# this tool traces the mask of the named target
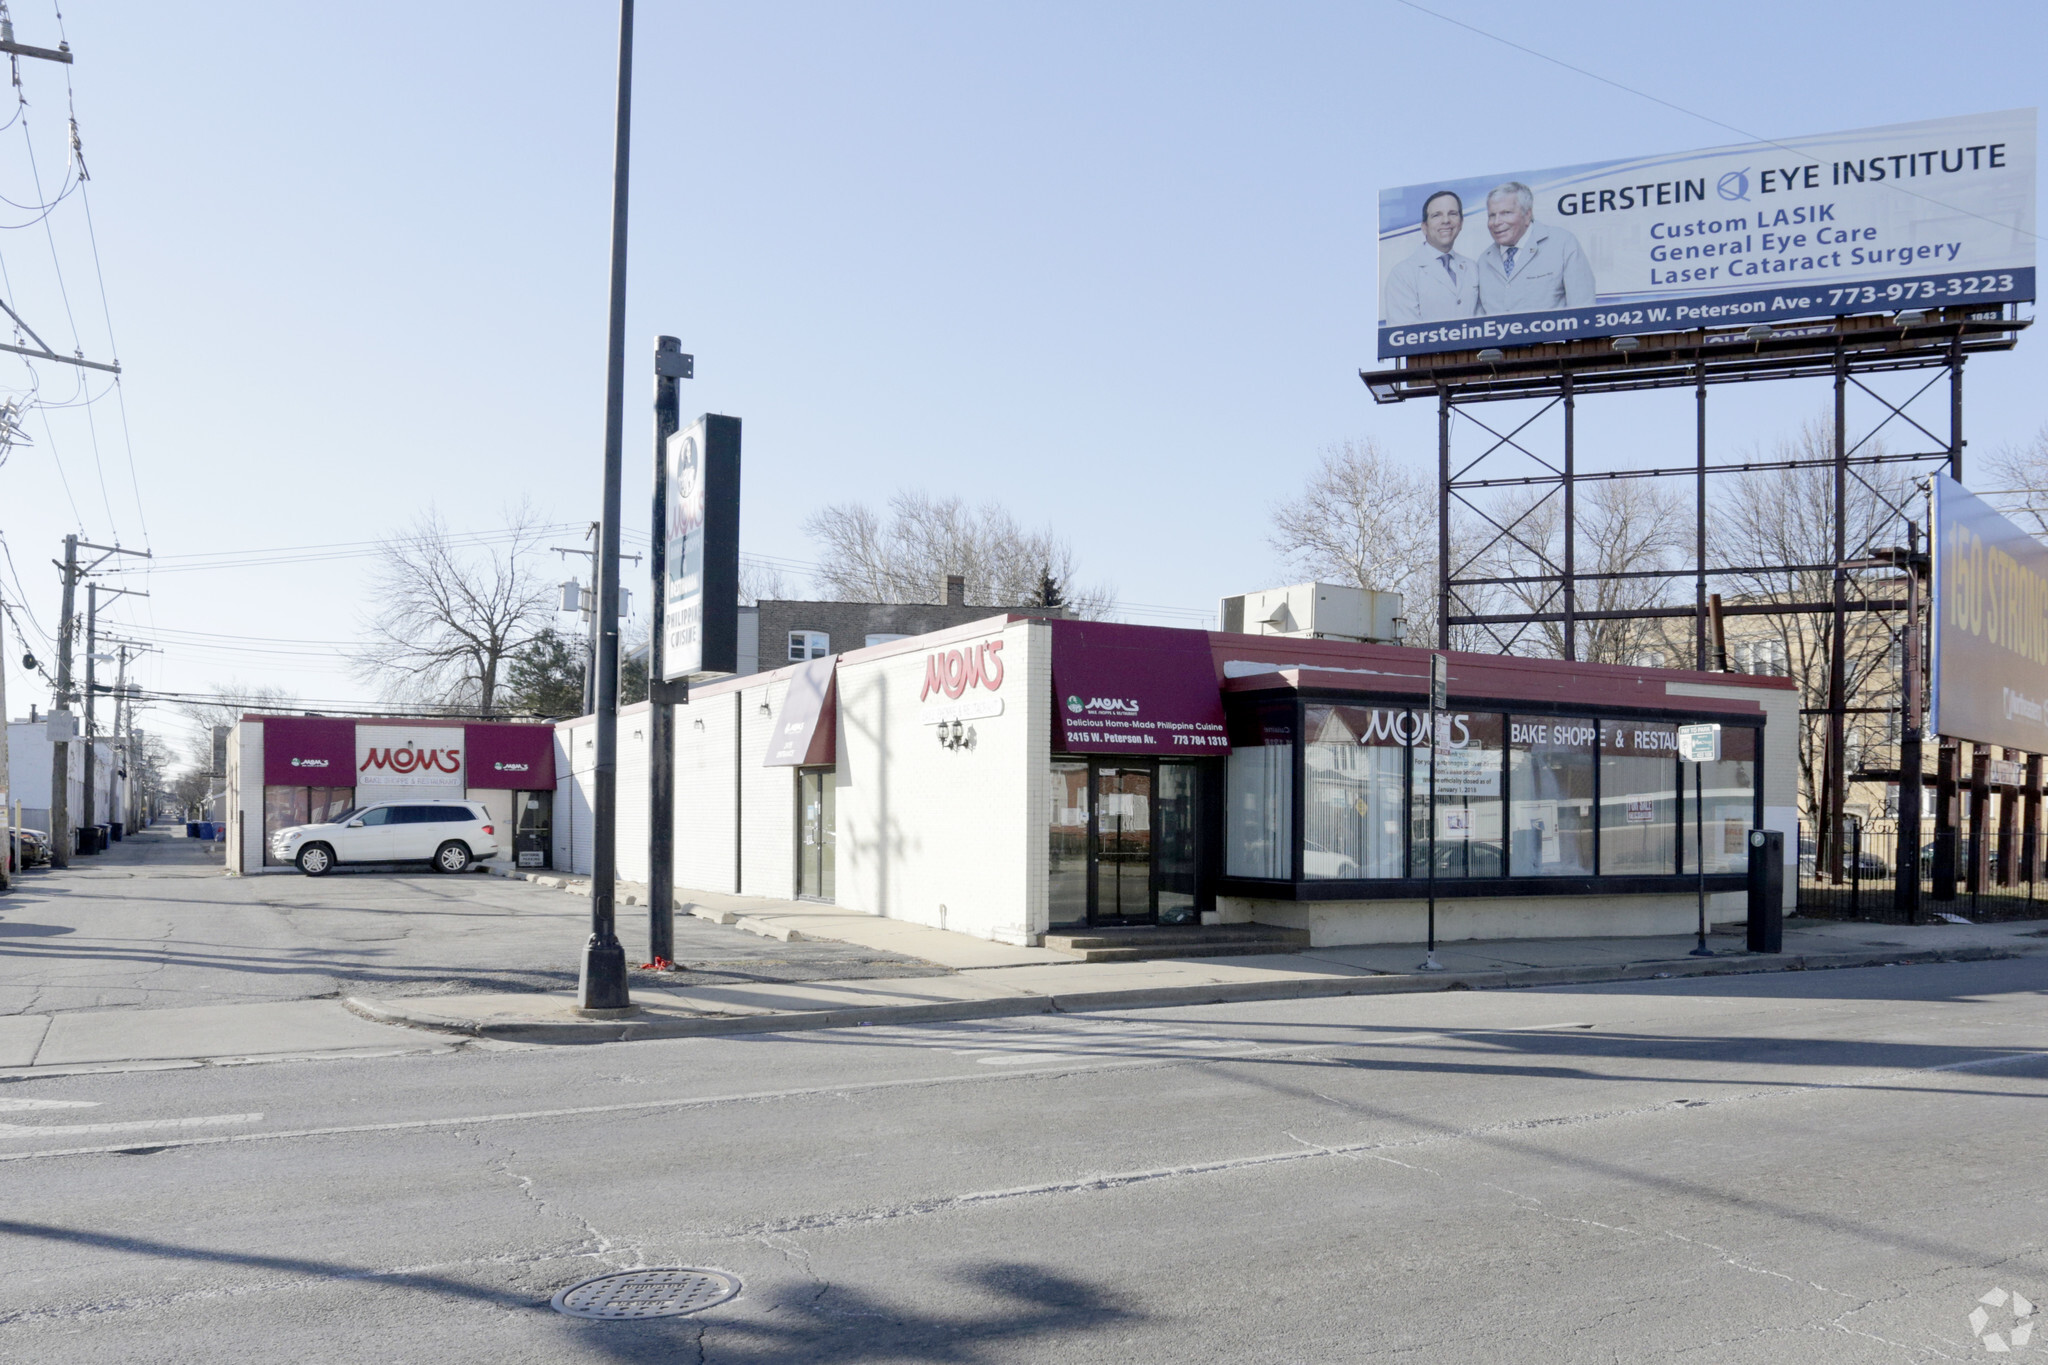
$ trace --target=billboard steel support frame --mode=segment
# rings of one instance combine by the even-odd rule
[[[1830,591],[1824,600],[1725,604],[1723,614],[1825,617],[1830,628],[1826,707],[1825,732],[1816,865],[1834,882],[1844,879],[1847,717],[1874,709],[1850,706],[1847,629],[1850,613],[1906,611],[1908,600],[1851,596],[1847,517],[1850,478],[1876,490],[1857,470],[1892,464],[1923,464],[1961,482],[1963,470],[1963,365],[1972,353],[2011,349],[2027,325],[2015,306],[1931,309],[1889,317],[1837,317],[1823,336],[1810,326],[1781,337],[1774,329],[1643,338],[1631,351],[1616,351],[1601,343],[1571,343],[1511,358],[1497,351],[1415,357],[1396,369],[1359,375],[1380,404],[1433,397],[1438,409],[1438,509],[1437,648],[1449,649],[1455,627],[1482,628],[1500,653],[1513,653],[1531,627],[1559,626],[1555,645],[1567,660],[1579,658],[1581,623],[1622,619],[1693,617],[1694,667],[1710,672],[1708,626],[1710,581],[1733,573],[1829,572]],[[1832,564],[1751,566],[1714,563],[1707,547],[1710,476],[1824,466],[1831,475]],[[1586,481],[1686,475],[1694,485],[1692,564],[1683,568],[1580,574],[1576,551],[1579,484]],[[1710,464],[1707,446],[1709,385],[1824,376],[1833,382],[1831,446],[1825,459]],[[1648,391],[1684,386],[1695,391],[1695,459],[1690,467],[1581,472],[1576,453],[1576,405],[1583,394]],[[1691,577],[1693,604],[1614,611],[1581,607],[1581,582]],[[1940,374],[1897,404],[1865,383],[1871,376],[1927,370],[1946,372],[1950,413],[1946,443],[1905,410],[1939,382]],[[1530,508],[1505,526],[1465,495],[1484,488],[1547,486]],[[1519,576],[1469,573],[1483,555],[1505,540],[1529,552],[1537,571]],[[1562,545],[1532,544],[1516,528],[1553,495],[1561,498]],[[1457,504],[1481,518],[1494,533],[1484,546],[1453,563],[1451,529]],[[1922,433],[1937,449],[1904,453],[1864,450],[1880,431],[1896,422]],[[1461,590],[1510,587],[1524,586],[1525,611],[1473,611]],[[1488,402],[1538,400],[1540,409],[1518,425],[1488,425],[1471,410]],[[1885,409],[1875,426],[1852,445],[1847,427],[1851,385]],[[1477,457],[1453,469],[1453,426],[1462,415],[1492,441]],[[1557,459],[1545,459],[1524,436],[1554,406],[1563,410]],[[1487,461],[1506,452],[1520,453],[1548,472],[1485,478]],[[1901,715],[1900,734],[1919,740],[1917,720]],[[1878,495],[1905,527],[1913,521],[1907,510]]]

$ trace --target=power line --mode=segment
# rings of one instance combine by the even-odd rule
[[[1806,152],[1584,68],[1425,6],[1413,0],[1394,0],[1394,2],[1502,45],[1695,119],[1737,134],[1750,141],[1776,148],[1814,165],[1824,164]],[[2013,222],[2003,221],[1901,186],[1894,182],[1886,182],[1886,187],[1948,211],[1965,215],[2039,240],[2039,236]]]

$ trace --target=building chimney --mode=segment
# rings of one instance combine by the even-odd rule
[[[945,593],[945,606],[966,606],[964,575],[954,574],[947,574],[944,581]]]

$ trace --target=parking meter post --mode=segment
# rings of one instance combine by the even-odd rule
[[[665,682],[665,607],[668,501],[667,440],[679,427],[680,340],[662,335],[655,343],[654,470],[651,521],[650,585],[651,593],[648,680],[650,702],[648,732],[649,768],[649,966],[659,970],[674,969],[674,701]]]
[[[1431,687],[1428,714],[1428,732],[1430,763],[1428,826],[1427,897],[1427,935],[1426,958],[1420,969],[1428,971],[1444,970],[1436,957],[1436,872],[1437,776],[1439,753],[1439,713],[1448,709],[1448,659],[1444,654],[1432,652]]]
[[[1695,853],[1697,868],[1698,903],[1697,946],[1690,955],[1703,956],[1715,955],[1707,946],[1706,879],[1703,830],[1703,762],[1695,760],[1695,822],[1696,826]]]

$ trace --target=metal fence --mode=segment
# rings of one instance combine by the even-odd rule
[[[1987,837],[1984,873],[1972,883],[1973,842],[1967,832],[1923,833],[1920,852],[1921,919],[1930,921],[1949,914],[1978,923],[2048,918],[2048,846],[2042,834]],[[1816,866],[1816,844],[1810,826],[1799,829],[1798,912],[1815,917],[1901,923],[1895,902],[1897,837],[1894,832],[1866,830],[1852,820],[1847,827],[1841,880],[1831,879],[1825,866]],[[1935,869],[1951,856],[1956,895],[1951,899],[1936,900]],[[2006,860],[2012,864],[2010,879],[2004,876]]]

